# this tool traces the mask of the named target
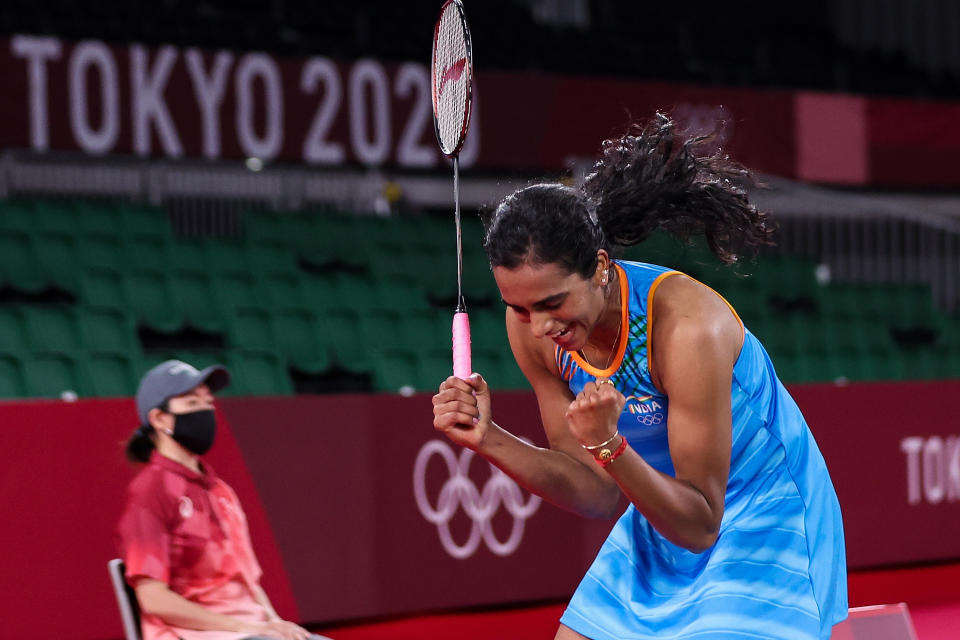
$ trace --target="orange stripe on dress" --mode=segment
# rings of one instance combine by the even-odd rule
[[[581,357],[579,353],[570,352],[571,357],[581,369],[594,376],[608,378],[617,370],[622,362],[629,339],[629,285],[624,269],[619,265],[615,263],[613,265],[618,275],[621,305],[621,329],[615,355],[609,366],[605,369],[598,369]]]

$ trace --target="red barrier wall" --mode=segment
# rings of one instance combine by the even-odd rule
[[[248,514],[254,545],[265,571],[264,586],[283,615],[312,623],[523,601],[561,600],[572,591],[611,523],[581,519],[542,503],[531,512],[529,494],[512,494],[486,463],[474,457],[464,478],[455,470],[469,458],[434,437],[427,396],[356,395],[282,398],[225,398],[219,404],[220,431],[208,461],[236,490]],[[106,573],[106,561],[115,555],[113,530],[133,468],[122,459],[122,443],[136,422],[131,400],[86,400],[75,403],[23,402],[0,404],[0,446],[4,452],[0,501],[6,524],[0,530],[0,563],[5,577],[0,588],[0,614],[4,635],[33,638],[78,635],[85,637],[120,637],[120,623]],[[960,559],[960,381],[929,383],[791,386],[828,461],[844,512],[851,568]],[[500,423],[542,445],[535,402],[529,393],[498,393],[493,404]],[[416,495],[419,482],[429,509],[437,510],[442,488],[453,476],[466,492],[455,501],[446,548],[439,528],[422,514]],[[470,546],[473,522],[483,524]],[[510,542],[518,522],[523,530]]]

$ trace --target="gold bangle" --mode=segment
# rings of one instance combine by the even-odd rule
[[[592,452],[596,450],[600,449],[606,446],[612,442],[619,434],[618,428],[613,435],[608,439],[602,443],[597,445],[590,446],[581,444],[582,448],[588,451]]]

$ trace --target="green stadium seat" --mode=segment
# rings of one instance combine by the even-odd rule
[[[501,358],[502,366],[499,372],[503,378],[502,388],[516,390],[521,389],[526,390],[530,389],[530,385],[525,376],[517,364],[509,348],[505,348],[501,353]]]
[[[301,287],[304,301],[308,308],[316,310],[326,309],[339,304],[337,284],[335,275],[306,273],[301,278]]]
[[[282,237],[271,244],[286,244],[298,254],[305,257],[313,254],[325,241],[325,229],[319,224],[315,215],[308,213],[284,213],[276,216],[282,229]]]
[[[779,379],[785,383],[794,383],[804,380],[804,372],[802,366],[799,361],[800,355],[794,352],[781,352],[768,349],[768,353],[773,363]]]
[[[405,313],[429,308],[429,303],[424,294],[422,289],[412,284],[407,280],[394,277],[387,277],[376,280],[373,285],[372,297],[377,307],[393,309]]]
[[[47,278],[39,267],[33,239],[30,235],[19,231],[10,231],[0,230],[0,285],[5,285],[18,290],[29,292],[39,292],[48,286]]]
[[[143,236],[156,238],[158,242],[169,241],[174,237],[168,216],[162,209],[140,205],[122,205],[120,212],[120,218],[126,237],[132,237]]]
[[[509,349],[505,323],[505,312],[502,304],[498,310],[478,310],[469,313],[472,343],[476,348],[495,349]],[[452,313],[449,318],[452,324]],[[451,330],[448,326],[447,333]]]
[[[399,314],[398,327],[386,335],[395,335],[399,346],[414,349],[423,349],[440,347],[451,343],[452,314],[446,314],[438,310],[429,308],[423,308],[418,310],[405,311]]]
[[[80,230],[79,217],[76,211],[70,203],[47,201],[36,201],[34,205],[35,214],[34,223],[39,231],[69,234],[75,234]]]
[[[20,360],[6,353],[0,355],[0,398],[6,399],[13,398],[20,398],[26,396],[26,390]]]
[[[201,331],[212,333],[218,333],[224,329],[225,323],[223,315],[216,305],[211,303],[215,299],[214,288],[214,281],[203,271],[190,271],[177,269],[172,274],[170,278],[175,303],[187,324]]]
[[[171,252],[171,244],[160,240],[155,237],[137,237],[126,239],[121,245],[121,252],[123,263],[123,270],[128,269],[159,272],[178,266]]]
[[[136,392],[136,388],[142,372],[137,371],[134,360],[124,355],[116,353],[92,353],[87,356],[85,360],[91,394],[100,397],[132,397]]]
[[[261,274],[282,272],[291,273],[299,273],[294,254],[287,245],[275,244],[262,244],[260,245],[246,247],[246,264],[250,272],[256,275]]]
[[[412,388],[416,389],[418,381],[418,365],[416,353],[411,350],[396,348],[390,348],[379,351],[372,355],[372,379],[375,390],[383,392],[396,393],[402,388]]]
[[[422,278],[418,281],[417,265],[406,258],[407,250],[405,242],[396,237],[376,239],[376,241],[368,240],[370,247],[367,254],[373,257],[366,266],[375,280],[383,280],[391,278],[404,280],[413,283],[422,283]]]
[[[414,386],[419,391],[436,391],[440,384],[453,373],[452,350],[448,348],[437,348],[417,352],[417,365],[418,379]]]
[[[81,344],[88,351],[109,354],[116,354],[132,356],[138,354],[141,349],[134,324],[130,316],[123,310],[112,308],[80,307],[78,311],[78,318]]]
[[[212,272],[228,272],[245,271],[247,267],[245,260],[245,250],[242,244],[220,240],[211,240],[203,243],[204,262],[207,269]]]
[[[259,308],[237,308],[227,319],[227,333],[230,346],[236,349],[255,350],[274,352],[277,348],[277,336],[272,316],[269,311]]]
[[[75,290],[78,285],[78,273],[77,266],[79,262],[78,258],[77,243],[73,235],[62,233],[43,233],[36,236],[36,253],[39,269],[47,276],[48,280],[63,289],[71,291]]]
[[[73,391],[81,397],[88,395],[87,376],[83,373],[75,357],[65,354],[46,353],[25,358],[23,362],[23,370],[27,396],[57,398],[65,391]]]
[[[259,297],[259,291],[253,276],[245,271],[230,271],[222,273],[215,273],[214,292],[215,298],[222,313],[230,315],[233,309],[241,307],[255,307],[261,305],[262,301]]]
[[[888,312],[891,325],[897,329],[907,331],[928,331],[932,333],[934,341],[948,320],[936,307],[930,287],[926,285],[908,285],[891,288],[891,304]]]
[[[79,277],[80,300],[86,305],[106,308],[125,309],[127,305],[127,301],[123,278],[119,273],[113,270],[96,269],[82,272]]]
[[[25,234],[29,236],[36,232],[36,225],[34,219],[35,212],[33,203],[17,200],[0,200],[0,232],[15,232]]]
[[[471,360],[472,370],[481,374],[487,382],[491,389],[496,390],[509,388],[509,381],[503,372],[505,365],[501,351],[496,349],[487,349],[473,348],[471,354]]]
[[[940,377],[940,367],[938,363],[942,359],[932,346],[919,346],[901,351],[903,366],[904,378],[910,380],[928,380]]]
[[[78,236],[95,235],[118,236],[122,235],[121,217],[115,205],[82,202],[74,203],[78,214]]]
[[[773,316],[768,323],[764,323],[751,329],[758,337],[767,349],[773,352],[782,353],[801,354],[822,348],[822,342],[819,338],[817,326],[812,318],[797,314],[792,314],[784,316]]]
[[[319,317],[305,310],[286,309],[276,313],[274,317],[279,353],[298,370],[310,374],[318,374],[332,368],[332,354],[320,337],[320,332],[325,330]]]
[[[344,307],[360,311],[378,308],[382,306],[377,285],[368,277],[362,277],[357,275],[340,273],[334,277],[334,299],[326,301],[327,308]]]
[[[62,307],[48,308],[44,307],[24,306],[21,311],[26,335],[28,348],[35,352],[52,353],[78,353],[81,349],[81,344],[79,326],[75,311],[71,309]]]
[[[253,211],[243,212],[242,219],[245,239],[250,244],[256,245],[263,243],[269,244],[282,243],[286,241],[286,232],[278,214]]]
[[[306,263],[320,267],[326,266],[357,269],[367,266],[372,254],[363,248],[367,239],[360,232],[357,216],[321,215],[314,219],[315,228],[309,237],[296,239],[292,244],[296,249],[298,254]],[[373,262],[377,262],[383,256],[377,256]]]
[[[25,351],[27,347],[27,338],[19,308],[11,307],[4,305],[0,307],[0,345],[2,345],[0,352],[10,354]]]
[[[480,253],[471,257],[468,253],[464,255],[463,272],[463,290],[468,306],[477,303],[496,306],[500,304],[501,296],[485,254]]]
[[[208,269],[206,245],[203,241],[197,240],[189,240],[181,239],[169,244],[169,257],[171,265],[184,270],[203,271]]]
[[[301,282],[301,278],[298,274],[290,272],[263,273],[255,279],[258,290],[257,296],[270,310],[292,309],[311,309],[307,302]]]
[[[288,373],[277,356],[271,352],[252,351],[241,349],[234,349],[229,353],[227,365],[231,373],[231,384],[228,389],[232,395],[289,395],[293,393],[293,386]]]
[[[109,269],[121,273],[128,267],[127,256],[123,243],[117,236],[103,235],[87,235],[77,245],[77,252],[79,265],[86,270],[96,269],[101,270]]]
[[[324,322],[325,334],[321,336],[329,350],[333,353],[337,366],[354,373],[363,373],[370,371],[370,361],[369,356],[370,346],[365,344],[360,325],[360,312],[351,308],[330,308],[318,313]]]
[[[124,275],[123,279],[125,295],[131,310],[141,325],[145,325],[161,332],[175,332],[183,327],[183,317],[176,303],[176,299],[166,274],[140,270]]]

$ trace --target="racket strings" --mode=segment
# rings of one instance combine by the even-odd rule
[[[460,144],[467,112],[465,106],[467,102],[470,83],[466,81],[472,71],[465,27],[457,8],[451,2],[443,13],[438,24],[434,55],[435,111],[437,122],[438,136],[443,152],[448,155],[452,154]]]

